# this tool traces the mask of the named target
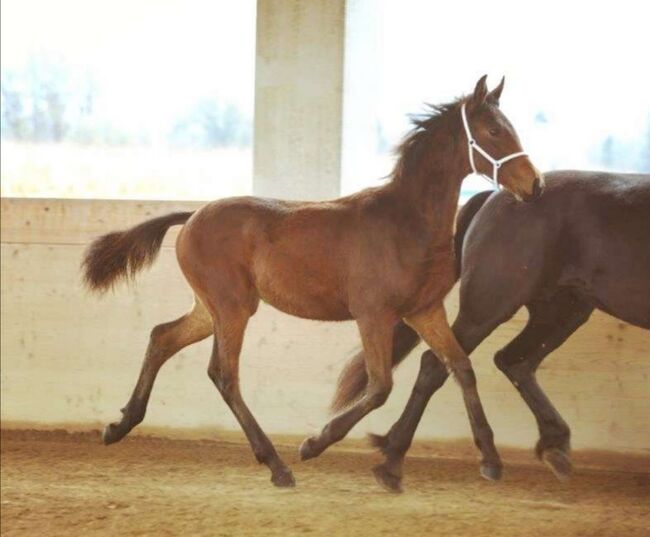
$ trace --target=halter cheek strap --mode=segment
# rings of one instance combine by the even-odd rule
[[[498,181],[498,170],[502,165],[511,160],[518,157],[528,155],[524,151],[513,153],[497,160],[481,147],[472,136],[466,114],[466,106],[463,102],[461,109],[462,120],[468,142],[468,148],[469,160],[473,173],[481,176],[493,184],[496,189],[500,188]],[[474,150],[478,151],[482,156],[492,164],[493,169],[493,173],[491,178],[482,173],[477,171],[474,159]]]

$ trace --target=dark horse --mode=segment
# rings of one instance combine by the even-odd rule
[[[460,289],[460,308],[452,330],[468,355],[498,326],[510,318],[522,305],[528,309],[529,319],[523,331],[494,357],[496,365],[513,383],[535,416],[541,434],[535,451],[561,479],[570,473],[570,430],[537,383],[535,373],[542,360],[560,345],[598,309],[637,326],[650,329],[650,176],[571,171],[545,173],[546,189],[540,200],[524,209],[506,192],[484,192],[472,197],[459,213],[455,243]],[[423,353],[418,379],[403,414],[385,436],[370,436],[386,457],[386,462],[373,470],[380,483],[393,490],[400,490],[403,460],[428,401],[448,376],[446,368],[431,351]],[[342,373],[333,407],[340,410],[361,394],[366,384],[361,352],[351,360]],[[395,331],[393,362],[397,366],[419,341],[418,335],[406,324],[400,322]]]
[[[340,439],[364,416],[384,403],[391,390],[393,329],[402,318],[442,357],[458,379],[476,439],[483,455],[482,474],[493,479],[500,473],[501,463],[479,398],[470,361],[454,337],[446,318],[443,300],[455,282],[453,229],[461,182],[474,165],[468,140],[483,154],[500,156],[499,162],[476,156],[478,171],[495,176],[501,163],[501,183],[521,199],[536,198],[542,189],[538,171],[521,152],[521,145],[513,128],[497,106],[504,82],[488,93],[484,77],[479,80],[472,95],[433,109],[432,113],[420,119],[399,148],[397,164],[387,185],[328,202],[293,202],[247,197],[226,199],[208,204],[195,213],[176,213],[149,220],[129,230],[111,233],[94,241],[84,259],[85,280],[91,289],[102,291],[154,261],[168,227],[183,224],[175,247],[180,268],[195,293],[195,307],[182,318],[154,327],[138,382],[119,422],[109,424],[102,435],[106,445],[118,441],[142,421],[157,372],[166,360],[184,347],[214,334],[214,346],[207,373],[245,431],[257,460],[268,465],[276,486],[292,486],[295,480],[243,400],[239,387],[238,363],[243,337],[249,318],[256,312],[260,299],[289,314],[311,319],[332,321],[356,319],[362,340],[369,380],[365,396],[325,426],[320,435],[305,440],[299,449],[302,459],[313,458]],[[468,123],[476,139],[470,138]]]

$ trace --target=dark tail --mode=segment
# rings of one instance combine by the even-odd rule
[[[365,391],[368,379],[365,364],[365,359],[363,351],[359,351],[345,366],[339,377],[336,391],[330,406],[332,412],[340,412],[361,398]],[[492,191],[484,191],[472,197],[460,210],[457,217],[454,241],[456,260],[456,278],[460,278],[462,250],[465,235],[475,215],[492,193]],[[393,341],[392,365],[393,369],[399,365],[420,341],[418,334],[401,320],[395,327]]]
[[[133,278],[138,271],[150,265],[154,262],[161,247],[165,235],[169,227],[185,223],[193,213],[189,212],[177,212],[146,221],[125,231],[113,232],[100,237],[93,241],[85,253],[82,263],[83,278],[86,285],[91,291],[104,292],[113,287],[117,280],[122,279],[127,280]]]

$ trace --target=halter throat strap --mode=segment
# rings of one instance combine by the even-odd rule
[[[493,185],[497,189],[501,188],[498,182],[498,171],[503,164],[515,158],[528,155],[523,151],[517,152],[498,159],[493,158],[487,151],[480,146],[472,136],[467,117],[466,110],[466,102],[461,105],[461,114],[463,126],[465,131],[468,143],[468,150],[469,160],[473,173],[481,176]],[[486,160],[492,164],[493,173],[491,178],[477,170],[474,159],[474,150],[481,154]]]

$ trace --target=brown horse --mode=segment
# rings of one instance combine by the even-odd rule
[[[460,309],[452,329],[463,349],[469,354],[497,327],[524,305],[529,311],[529,320],[523,331],[495,356],[495,362],[517,389],[537,420],[540,436],[535,453],[562,479],[572,470],[569,457],[570,429],[536,382],[535,373],[541,362],[587,320],[596,308],[637,326],[650,329],[650,175],[616,174],[597,172],[563,171],[544,174],[547,187],[541,200],[523,210],[508,193],[483,192],[470,199],[459,214],[455,241],[460,281]],[[386,462],[373,470],[380,483],[399,491],[404,457],[429,399],[448,377],[446,367],[428,350],[423,354],[418,379],[403,414],[385,436],[370,436],[386,457]],[[361,353],[353,358],[341,375],[334,406],[340,410],[363,391],[366,377]],[[395,330],[393,362],[397,366],[419,341],[418,335],[404,323],[399,323]],[[504,229],[516,229],[518,234],[504,233]]]
[[[176,213],[150,220],[128,230],[109,234],[94,241],[84,259],[85,280],[91,289],[105,291],[118,279],[131,276],[154,260],[168,227],[183,224],[175,246],[179,265],[195,294],[195,305],[188,314],[153,329],[138,382],[119,422],[109,424],[102,435],[106,445],[118,441],[142,420],[157,372],[164,362],[185,346],[214,334],[214,346],[208,369],[209,376],[240,423],[258,461],[270,467],[274,485],[294,486],[294,478],[245,404],[239,389],[238,362],[247,321],[256,311],[260,299],[289,314],[305,318],[332,321],[355,319],[361,335],[369,381],[365,396],[328,423],[319,435],[305,440],[299,449],[302,460],[314,457],[345,436],[358,421],[385,402],[392,388],[391,358],[394,326],[402,318],[442,357],[459,380],[475,437],[483,456],[482,471],[486,477],[497,478],[502,466],[479,398],[471,364],[454,337],[446,318],[442,300],[454,284],[453,228],[461,181],[470,171],[469,141],[461,120],[465,114],[482,154],[505,155],[500,182],[521,199],[537,198],[542,188],[539,173],[527,157],[508,160],[522,149],[515,131],[497,106],[504,82],[489,93],[483,76],[471,96],[434,108],[432,113],[419,120],[399,148],[399,158],[388,184],[333,201],[306,203],[247,197],[226,199],[210,203],[195,213]],[[476,156],[478,171],[493,176],[494,169],[487,157]]]

